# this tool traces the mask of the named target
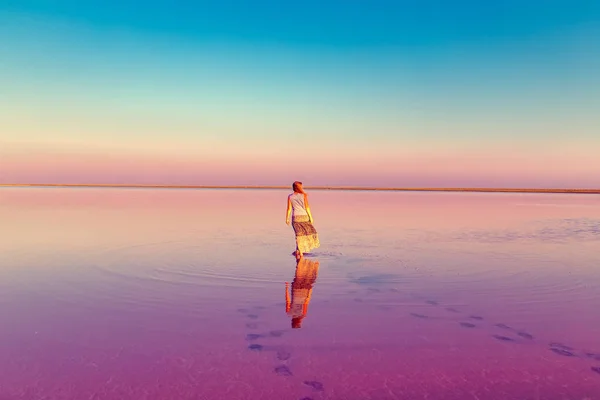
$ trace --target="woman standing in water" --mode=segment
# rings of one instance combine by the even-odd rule
[[[293,254],[298,258],[302,257],[304,253],[320,246],[318,235],[313,225],[313,219],[308,201],[308,197],[302,186],[302,182],[295,181],[292,186],[294,192],[288,196],[286,215],[286,224],[290,225],[290,215],[292,219],[292,226],[294,230],[296,239],[296,250]]]

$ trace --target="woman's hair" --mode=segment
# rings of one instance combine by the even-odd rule
[[[306,194],[303,189],[302,186],[302,182],[296,181],[295,181],[292,186],[293,191],[299,193]]]
[[[303,317],[296,317],[291,319],[291,326],[293,329],[297,329],[301,328]]]

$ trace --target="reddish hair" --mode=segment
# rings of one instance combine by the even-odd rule
[[[294,317],[296,318],[292,318],[291,325],[293,329],[297,329],[301,328],[301,324],[303,319],[303,317]]]
[[[302,182],[296,181],[292,184],[292,188],[294,192],[299,193],[306,194],[303,189],[302,186]]]

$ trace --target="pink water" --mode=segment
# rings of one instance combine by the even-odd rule
[[[285,282],[294,282],[293,233],[284,223],[285,191],[69,189],[1,189],[0,194],[0,394],[1,400],[206,399],[432,399],[600,399],[600,197],[579,195],[454,194],[339,192],[311,192],[311,203],[322,246],[298,269],[316,274],[316,280],[302,281],[313,288],[300,329],[291,329],[291,317],[286,313]]]

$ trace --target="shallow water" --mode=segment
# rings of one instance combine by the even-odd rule
[[[285,195],[284,191],[85,189],[0,189],[0,400],[11,399],[306,399],[600,399],[600,196],[571,195],[332,192],[311,192],[311,203],[322,246],[297,267],[293,256],[293,231],[284,223]],[[289,313],[306,314],[296,330],[286,310],[286,281],[293,290]]]

